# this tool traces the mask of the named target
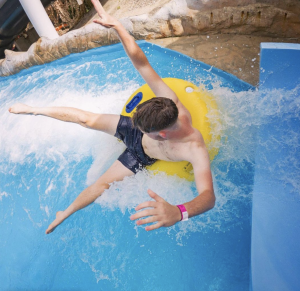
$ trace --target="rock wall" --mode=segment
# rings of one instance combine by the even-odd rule
[[[172,0],[157,8],[145,14],[125,18],[120,21],[136,39],[152,39],[179,36],[206,34],[237,34],[295,38],[300,37],[300,0],[287,0],[283,6],[282,1],[276,0],[194,0]],[[0,60],[0,76],[8,76],[35,65],[44,64],[76,52],[82,52],[89,49],[119,42],[118,36],[113,29],[106,29],[97,24],[91,23],[77,30],[72,31],[56,39],[52,40],[41,38],[29,48],[28,52],[21,52],[5,51],[5,59]]]

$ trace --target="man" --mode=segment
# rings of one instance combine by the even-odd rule
[[[156,160],[175,161],[188,161],[193,165],[196,185],[199,195],[191,201],[178,207],[170,204],[150,189],[148,191],[149,196],[155,200],[144,202],[137,206],[135,210],[142,210],[129,217],[133,220],[144,218],[137,221],[138,225],[154,223],[144,229],[153,230],[163,226],[167,227],[175,224],[185,216],[192,217],[214,208],[215,201],[209,157],[202,135],[198,130],[192,127],[192,120],[189,111],[185,108],[176,95],[163,81],[150,65],[145,55],[125,29],[118,21],[106,13],[98,0],[91,0],[100,18],[93,22],[116,30],[127,54],[135,67],[150,87],[156,96],[164,96],[154,98],[138,106],[137,110],[132,119],[120,115],[104,114],[96,114],[73,108],[55,107],[46,107],[42,108],[32,107],[22,104],[15,104],[8,111],[17,114],[27,114],[42,115],[68,122],[77,123],[85,127],[105,132],[123,140],[127,147],[125,151],[97,181],[82,192],[66,210],[57,212],[56,218],[48,227],[46,234],[51,232],[68,217],[76,211],[85,207],[94,201],[102,194],[104,190],[109,188],[110,183],[123,180],[125,176],[130,176],[147,165],[153,164]]]

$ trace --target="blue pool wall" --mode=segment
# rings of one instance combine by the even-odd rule
[[[299,182],[300,177],[299,162],[300,158],[299,143],[299,134],[295,134],[297,141],[292,142],[291,132],[299,133],[300,128],[299,107],[300,91],[300,44],[261,43],[260,80],[259,88],[262,99],[268,90],[282,90],[294,92],[294,100],[284,100],[292,104],[299,103],[292,115],[290,112],[283,112],[266,124],[260,127],[258,137],[259,142],[257,148],[255,160],[256,166],[254,184],[252,218],[251,268],[252,276],[252,284],[250,288],[254,291],[288,291],[300,290],[300,253],[299,249],[300,237],[300,205]],[[279,137],[286,138],[285,146],[277,147],[275,142],[267,143],[273,139],[278,139]],[[282,181],[280,175],[283,170],[289,178],[286,182]]]

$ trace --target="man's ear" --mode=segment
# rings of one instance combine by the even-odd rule
[[[158,134],[160,137],[165,138],[166,138],[166,132],[164,131],[160,131]]]

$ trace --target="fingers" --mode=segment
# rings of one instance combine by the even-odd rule
[[[157,194],[150,189],[148,189],[147,193],[148,191],[149,196],[158,202],[162,202],[166,201]]]
[[[158,220],[157,216],[153,216],[140,220],[137,221],[137,225],[142,225],[158,221]]]
[[[100,0],[91,0],[92,4],[94,5],[95,9],[100,16],[103,12],[104,14],[105,12],[100,2],[98,1]]]
[[[159,228],[164,225],[160,222],[157,223],[146,227],[145,230],[148,231],[154,230]]]
[[[163,205],[167,202],[157,194],[150,189],[146,192],[148,192],[149,196],[155,200],[156,201],[147,201],[140,204],[134,209],[137,211],[146,208],[153,207],[150,209],[146,209],[137,213],[136,213],[129,218],[132,220],[134,220],[145,217],[144,219],[137,221],[137,225],[141,225],[149,223],[158,222],[154,224],[146,227],[144,230],[149,231],[160,228],[160,227],[164,226],[164,221],[163,223],[161,214],[163,214],[163,209],[164,209]]]
[[[137,225],[142,225],[150,223],[157,222],[156,224],[152,224],[152,225],[146,227],[145,230],[148,231],[149,231],[160,228],[161,227],[165,224],[162,223],[164,222],[158,221],[158,216],[154,216],[156,215],[152,216],[151,216],[147,218],[137,221]]]
[[[93,22],[98,24],[103,25],[103,22],[101,20],[97,19],[93,20]]]
[[[138,205],[135,209],[137,211],[141,210],[141,209],[149,207],[153,207],[153,209],[156,205],[156,202],[152,201],[146,201],[148,202],[144,202]]]
[[[134,214],[135,215],[131,215],[130,218],[131,220],[135,220],[143,217],[155,215],[157,214],[155,209],[146,209],[148,210],[144,210]]]

